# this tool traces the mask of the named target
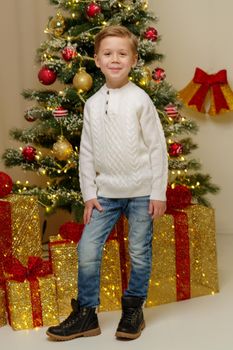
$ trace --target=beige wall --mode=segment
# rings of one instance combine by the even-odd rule
[[[150,7],[159,17],[158,29],[162,36],[160,51],[167,55],[162,65],[166,69],[168,81],[178,89],[182,88],[192,79],[195,67],[199,66],[209,73],[213,73],[223,68],[227,69],[229,83],[233,90],[233,36],[232,23],[233,4],[232,0],[149,0]],[[0,24],[1,40],[0,71],[1,90],[0,101],[1,108],[0,145],[0,153],[12,144],[8,136],[9,129],[13,127],[28,127],[28,123],[22,117],[27,104],[20,95],[23,88],[42,88],[37,79],[38,68],[34,62],[35,50],[45,38],[43,31],[47,23],[48,16],[54,13],[54,8],[50,6],[48,0],[8,0],[3,3],[1,9],[2,14]],[[232,129],[233,125],[233,113],[218,116],[214,118],[188,111],[187,116],[196,120],[201,129],[195,139],[199,146],[199,150],[194,154],[203,163],[203,172],[208,173],[213,177],[213,181],[222,187],[220,195],[210,197],[212,203],[216,210],[217,232],[222,233],[233,233],[232,211],[231,198],[233,191],[233,168],[231,152],[233,145]],[[42,181],[34,174],[24,174],[20,171],[6,169],[14,179],[23,178],[36,179],[33,181]],[[60,223],[57,219],[50,220],[49,233],[56,233]],[[0,169],[4,169],[2,163]]]

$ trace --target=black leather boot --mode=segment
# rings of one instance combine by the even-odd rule
[[[141,331],[145,328],[145,323],[143,315],[142,306],[144,301],[142,298],[138,297],[125,296],[123,297],[122,298],[122,315],[116,333],[116,337],[119,338],[135,339],[139,337],[141,335]]]
[[[58,325],[49,327],[46,333],[51,339],[60,341],[61,340],[69,340],[78,337],[85,336],[83,337],[99,335],[101,333],[95,308],[91,307],[80,307],[79,303],[74,299],[71,300],[72,311],[70,315],[63,321]]]

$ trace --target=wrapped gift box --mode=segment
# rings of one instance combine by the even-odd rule
[[[214,294],[218,292],[218,280],[215,231],[215,218],[213,209],[198,205],[191,205],[184,210],[174,210],[170,214],[166,214],[154,222],[153,255],[153,264],[146,307],[192,298],[203,295]]]
[[[41,237],[38,202],[36,198],[32,196],[18,195],[9,195],[0,200],[0,230],[1,234],[0,247],[0,263],[3,263],[4,257],[15,256],[22,264],[26,265],[29,256],[42,256],[42,250]]]
[[[0,288],[0,327],[5,326],[7,322],[6,321],[6,315],[5,298],[5,294],[4,290]]]
[[[203,295],[214,294],[218,292],[218,282],[216,248],[214,210],[200,205],[190,205],[186,209],[176,210],[164,215],[154,222],[153,251],[152,270],[146,304],[147,307],[183,300]],[[104,248],[101,273],[100,311],[116,310],[121,308],[121,296],[126,288],[130,270],[127,235],[128,229],[128,224],[126,219],[121,218],[115,228]],[[60,290],[60,297],[59,304],[64,315],[70,314],[70,299],[77,296],[77,260],[76,243],[62,240],[58,236],[54,236],[50,245],[52,265]]]
[[[116,239],[111,239],[106,242],[103,252],[103,255],[101,269],[100,294],[100,304],[99,311],[110,311],[117,310],[121,308],[121,302],[122,288],[124,288],[124,276],[121,270],[122,261],[122,257],[120,253],[119,243]]]
[[[59,316],[67,316],[71,311],[71,299],[77,297],[77,253],[76,249],[77,243],[69,240],[65,240],[59,235],[55,236],[51,236],[49,244],[49,253],[52,266],[52,270],[55,276],[57,285],[57,296],[59,312]]]
[[[54,325],[59,323],[58,307],[57,303],[56,288],[56,282],[55,278],[51,273],[51,268],[49,262],[45,261],[37,257],[29,257],[28,268],[24,267],[17,259],[13,258],[13,263],[10,264],[8,268],[6,266],[7,274],[6,285],[7,309],[9,322],[13,329],[16,330],[29,329],[37,327]]]

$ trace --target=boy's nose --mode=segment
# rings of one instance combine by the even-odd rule
[[[116,53],[115,52],[112,56],[112,60],[113,62],[117,62],[118,60],[118,54]]]

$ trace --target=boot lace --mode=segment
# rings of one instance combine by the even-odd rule
[[[72,311],[70,315],[63,321],[60,324],[60,326],[64,328],[68,328],[73,325],[80,320],[82,316],[81,312],[76,312]]]
[[[135,321],[139,314],[139,310],[134,308],[127,308],[127,310],[124,310],[123,313],[122,320],[124,320],[124,322],[131,323],[133,321]]]

